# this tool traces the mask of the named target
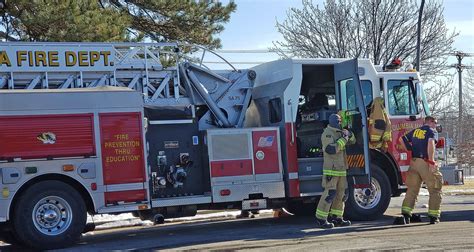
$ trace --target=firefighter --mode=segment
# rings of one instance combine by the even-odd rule
[[[369,121],[369,135],[370,139],[369,144],[370,148],[373,148],[387,150],[388,144],[392,139],[391,124],[386,111],[384,107],[384,102],[382,98],[378,97],[373,100],[370,110]]]
[[[322,184],[324,191],[319,201],[316,211],[317,226],[324,228],[332,228],[335,226],[350,226],[351,222],[343,219],[344,202],[347,200],[348,192],[347,188],[346,171],[348,167],[345,150],[347,144],[351,144],[355,143],[355,137],[353,133],[348,130],[341,128],[341,117],[336,114],[332,114],[329,118],[329,124],[325,129],[321,137],[324,156]]]
[[[434,160],[435,152],[435,130],[437,122],[435,117],[427,116],[422,127],[417,128],[411,131],[402,138],[404,144],[407,149],[412,151],[412,158],[406,179],[407,190],[405,198],[402,204],[402,211],[403,218],[402,222],[396,220],[396,224],[408,224],[413,217],[412,213],[422,182],[426,183],[429,193],[429,204],[428,215],[430,220],[430,224],[434,224],[439,223],[441,214],[440,207],[442,197],[441,192],[443,180],[442,176]]]

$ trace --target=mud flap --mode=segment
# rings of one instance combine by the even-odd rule
[[[352,180],[355,189],[356,188],[368,188],[370,187],[369,176],[365,175],[361,175],[359,176],[350,176],[349,175],[348,180]]]

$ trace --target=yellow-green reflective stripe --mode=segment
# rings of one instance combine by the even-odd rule
[[[402,213],[406,213],[411,214],[411,213],[413,209],[409,207],[405,206],[402,206]]]
[[[327,217],[329,213],[323,211],[319,209],[316,209],[316,216],[319,217],[323,218],[327,218]]]
[[[346,144],[344,140],[340,139],[339,139],[336,141],[342,151],[344,149],[345,145]]]
[[[328,215],[328,212],[326,212],[317,208],[316,211],[316,213],[319,213]]]
[[[382,136],[375,135],[371,135],[370,138],[371,141],[379,141],[381,137]]]
[[[324,175],[333,176],[334,175],[334,171],[332,170],[325,170],[324,168],[323,173]]]
[[[336,173],[333,173],[337,176],[346,176],[347,172],[346,174],[346,171],[333,171]]]
[[[441,215],[441,210],[428,210],[428,215],[432,216],[439,217],[440,213]]]
[[[355,135],[353,133],[350,139],[351,141],[355,140]]]
[[[327,170],[323,170],[323,174],[329,176],[346,176],[347,172],[345,171],[328,170]]]
[[[411,208],[406,206],[402,206],[402,209],[410,211],[414,210]]]
[[[337,215],[335,216],[341,217],[343,215],[343,211],[342,210],[332,209],[330,210],[330,214]]]

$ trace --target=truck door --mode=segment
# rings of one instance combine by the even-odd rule
[[[314,64],[302,63],[302,76],[298,110],[296,120],[298,173],[300,196],[312,196],[321,194],[323,190],[321,185],[323,161],[323,155],[321,139],[321,135],[328,122],[329,116],[345,108],[341,104],[341,87],[351,86],[351,97],[353,101],[353,108],[343,113],[347,128],[355,134],[357,141],[355,145],[349,146],[347,150],[350,169],[349,173],[352,184],[367,185],[369,180],[369,162],[365,162],[369,157],[367,126],[365,106],[363,104],[361,87],[359,81],[357,59],[336,63],[328,63],[315,61]],[[343,90],[345,95],[350,93]]]
[[[367,121],[366,104],[364,104],[364,98],[363,91],[358,72],[358,63],[357,59],[352,59],[334,65],[334,76],[337,87],[336,90],[336,101],[337,110],[342,111],[343,127],[352,131],[355,135],[357,140],[356,144],[347,146],[348,164],[349,164],[348,179],[352,179],[354,184],[361,185],[368,185],[370,180],[370,171]]]
[[[387,74],[384,77],[384,91],[386,107],[392,126],[392,141],[389,145],[388,149],[394,159],[399,166],[403,180],[405,180],[408,170],[411,158],[411,152],[397,148],[398,139],[413,129],[422,125],[423,123],[422,104],[418,103],[417,91],[421,92],[414,81],[405,76],[401,77]]]

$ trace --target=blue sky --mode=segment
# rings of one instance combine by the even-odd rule
[[[235,49],[266,49],[272,45],[272,41],[283,40],[275,27],[276,19],[281,22],[285,20],[287,10],[292,7],[301,8],[302,5],[301,0],[235,0],[238,9],[231,15],[231,19],[225,26],[224,32],[219,35],[222,41],[222,49],[226,50]],[[474,53],[474,0],[444,0],[444,13],[446,24],[450,30],[456,29],[460,34],[456,39],[454,46],[458,50],[470,53]],[[261,54],[251,54],[239,55],[226,53],[222,55],[232,61],[267,61],[275,59],[275,55]],[[316,0],[316,3],[322,6],[323,0]],[[473,62],[473,60],[468,61]]]

